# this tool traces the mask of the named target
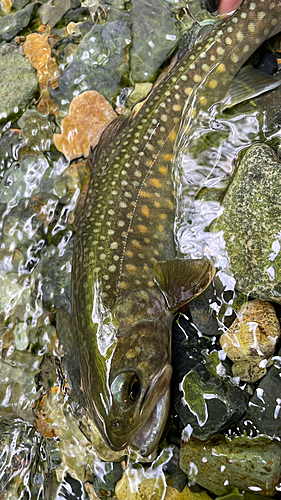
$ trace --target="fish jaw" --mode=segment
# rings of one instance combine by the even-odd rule
[[[150,412],[148,417],[144,424],[136,434],[132,442],[132,446],[138,449],[143,457],[147,457],[153,452],[161,437],[164,431],[168,416],[170,404],[170,381],[172,374],[172,367],[168,364],[166,367],[165,380],[165,387],[163,387],[163,392],[161,397],[159,399],[159,393],[158,395],[158,399],[152,411]],[[159,385],[156,382],[153,388],[154,396],[158,393]]]

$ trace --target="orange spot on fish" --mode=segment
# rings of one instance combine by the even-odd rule
[[[147,198],[151,198],[152,196],[152,194],[144,191],[142,189],[139,193],[140,197]]]
[[[175,131],[176,130],[172,130],[169,136],[169,140],[172,142],[175,142],[177,135]]]
[[[150,183],[155,187],[157,188],[161,188],[162,187],[162,183],[158,180],[160,179],[155,178],[151,178],[153,179],[150,179]]]
[[[127,282],[123,281],[122,280],[119,284],[119,288],[122,290],[126,290],[128,287],[129,286]]]
[[[163,166],[161,166],[159,167],[159,171],[162,175],[166,175],[168,171],[167,167]]]
[[[144,233],[146,233],[148,230],[147,226],[143,225],[139,225],[137,226],[139,231],[139,232]]]
[[[163,154],[163,159],[167,161],[173,161],[174,159],[174,155],[172,154]]]
[[[150,217],[150,213],[149,208],[145,205],[141,207],[141,211],[144,216],[148,218]]]
[[[134,274],[133,275],[137,273],[137,267],[133,265],[129,264],[125,266],[127,267],[126,268],[130,274]]]
[[[137,248],[141,249],[142,247],[142,246],[138,240],[132,240],[132,245]]]

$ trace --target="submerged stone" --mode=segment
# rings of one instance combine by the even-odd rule
[[[172,347],[173,357],[172,363],[173,367],[172,394],[174,406],[184,426],[188,426],[187,432],[192,432],[192,435],[201,440],[205,440],[241,419],[246,410],[247,398],[245,392],[231,382],[230,377],[226,377],[226,369],[219,360],[218,353],[210,341],[199,336],[197,332],[185,318],[180,316],[174,326]]]
[[[267,373],[257,386],[253,395],[250,400],[246,414],[239,426],[242,432],[245,431],[249,434],[253,433],[264,434],[272,438],[280,438],[281,434],[281,400],[280,396],[281,392],[281,350],[279,350],[278,355],[273,358],[274,366],[270,367]]]
[[[74,98],[70,106],[69,115],[63,119],[61,124],[62,134],[54,134],[54,140],[55,144],[59,151],[63,152],[67,158],[71,159],[82,156],[88,157],[90,148],[96,146],[103,131],[110,122],[117,116],[112,107],[106,99],[96,91],[87,91]]]
[[[239,376],[241,380],[253,383],[263,377],[267,371],[266,367],[268,363],[267,359],[274,354],[276,344],[281,334],[279,322],[276,315],[275,310],[271,303],[255,299],[244,304],[237,313],[237,317],[226,333],[220,337],[220,343],[222,348],[230,359],[235,362],[231,370],[235,377]]]
[[[10,13],[0,18],[0,41],[8,41],[15,37],[22,29],[28,25],[35,6],[37,2],[32,2],[27,5],[21,10],[17,12]]]
[[[212,232],[223,231],[226,247],[230,261],[230,266],[236,281],[236,288],[245,294],[249,294],[260,299],[281,302],[281,265],[280,242],[281,212],[280,200],[281,178],[280,174],[281,168],[281,162],[273,150],[267,144],[255,144],[248,149],[240,164],[235,177],[223,201],[222,206],[224,210],[222,214],[212,226]]]
[[[46,116],[43,115],[34,109],[28,109],[18,121],[18,123],[21,128],[22,136],[25,141],[24,147],[27,151],[31,149],[36,152],[41,152],[49,150],[52,142],[53,134],[52,128]]]
[[[136,82],[144,82],[149,81],[154,78],[156,72],[175,48],[179,40],[179,34],[176,25],[177,21],[171,14],[171,13],[161,0],[133,0],[131,13],[133,42],[131,50],[131,77]]]
[[[52,96],[61,109],[67,109],[74,96],[76,96],[87,90],[95,90],[102,94],[105,98],[111,101],[116,94],[120,85],[122,76],[128,71],[128,64],[125,54],[125,50],[131,41],[131,34],[127,20],[118,19],[118,20],[101,25],[96,24],[84,38],[73,58],[60,76],[59,81],[59,88],[50,91]]]
[[[231,492],[236,487],[239,491],[253,492],[257,492],[261,495],[272,496],[276,491],[275,486],[279,484],[280,477],[281,455],[281,448],[279,444],[271,441],[268,437],[249,438],[245,436],[232,439],[232,440],[223,436],[216,436],[202,445],[201,441],[191,440],[182,444],[180,459],[180,467],[188,474],[189,478],[217,495],[223,495]]]
[[[10,120],[14,120],[21,115],[34,96],[38,88],[38,84],[34,70],[31,66],[27,58],[22,55],[19,48],[12,44],[5,44],[0,47],[0,70],[1,76],[0,99],[0,123],[4,123]]]

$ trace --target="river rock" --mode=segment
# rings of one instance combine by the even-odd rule
[[[175,408],[184,426],[192,427],[192,435],[201,440],[205,440],[240,420],[246,410],[247,404],[247,397],[245,392],[239,387],[233,384],[227,373],[227,368],[222,363],[215,347],[211,341],[197,332],[185,315],[179,315],[174,325],[172,347],[173,357],[172,400]]]
[[[192,321],[194,324],[202,334],[210,336],[216,336],[221,334],[216,316],[215,311],[212,307],[213,304],[216,305],[217,301],[215,294],[214,287],[213,283],[211,283],[204,292],[194,299],[189,303],[189,309],[192,317]]]
[[[156,72],[165,61],[170,53],[174,50],[178,43],[179,37],[176,20],[171,14],[167,5],[159,0],[142,1],[138,0],[133,0],[131,13],[132,25],[132,37],[133,41],[131,49],[131,76],[134,82],[146,82],[155,77]]]
[[[220,337],[220,343],[222,348],[230,359],[235,362],[232,368],[233,375],[238,376],[244,381],[254,383],[266,374],[266,367],[268,362],[265,360],[274,354],[276,344],[281,334],[279,322],[276,315],[274,307],[269,302],[256,299],[243,305],[239,311],[237,317],[226,333]]]
[[[38,84],[35,71],[31,66],[27,58],[23,56],[18,48],[12,44],[5,44],[0,47],[0,70],[1,76],[0,99],[0,123],[6,122],[10,119],[14,120],[23,112],[32,99],[37,90]]]
[[[125,17],[120,14],[121,18],[103,25],[95,24],[91,30],[85,35],[74,56],[73,61],[69,63],[59,77],[59,88],[54,89],[50,89],[50,95],[56,102],[60,108],[66,110],[74,97],[87,90],[96,90],[111,102],[114,96],[117,92],[122,78],[128,71],[128,63],[124,55],[127,47],[131,41],[131,34],[126,15]]]
[[[161,477],[146,477],[144,470],[141,475],[140,472],[136,477],[137,481],[133,481],[125,472],[122,478],[117,484],[115,489],[115,493],[118,500],[211,500],[210,496],[205,492],[201,491],[202,492],[193,493],[187,485],[180,493],[176,488],[165,485],[163,479]]]
[[[21,10],[17,12],[13,12],[4,16],[0,17],[0,41],[8,41],[15,37],[22,29],[28,25],[35,6],[37,2],[32,2],[27,5]]]
[[[280,478],[281,456],[281,446],[266,437],[250,438],[245,436],[231,439],[221,436],[217,436],[206,442],[203,447],[201,442],[194,439],[182,444],[180,459],[180,466],[187,475],[197,483],[217,495],[223,495],[231,492],[235,487],[242,491],[253,492],[257,492],[261,495],[270,496],[277,492],[274,486],[278,485]]]
[[[245,294],[249,294],[260,299],[281,302],[281,291],[280,268],[281,259],[280,248],[280,240],[281,210],[280,200],[281,178],[280,174],[281,164],[279,159],[273,150],[268,145],[257,143],[248,149],[242,160],[232,183],[226,194],[222,204],[224,210],[222,214],[212,226],[212,232],[222,231],[230,261],[230,266],[236,281],[236,288]]]
[[[254,393],[249,402],[248,410],[239,427],[243,433],[245,431],[249,434],[253,433],[264,434],[272,438],[280,438],[281,434],[281,362],[281,350],[279,350],[278,355],[273,358],[274,362],[274,366],[271,367],[266,375],[259,383]]]

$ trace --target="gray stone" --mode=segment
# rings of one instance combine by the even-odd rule
[[[22,29],[28,25],[35,5],[37,3],[29,3],[26,7],[19,11],[8,14],[0,18],[0,41],[8,41],[15,37]]]
[[[133,0],[131,13],[133,42],[131,50],[131,73],[132,79],[136,82],[144,82],[149,81],[154,77],[156,72],[164,62],[177,45],[179,40],[179,35],[176,25],[176,19],[172,17],[171,13],[161,0]]]
[[[280,200],[281,180],[281,164],[276,154],[267,144],[255,144],[249,148],[242,160],[235,177],[222,203],[224,212],[212,226],[212,232],[223,231],[226,247],[230,260],[231,269],[236,280],[236,288],[245,294],[249,294],[260,299],[281,302],[280,264],[281,260],[280,246],[281,208]]]
[[[0,48],[0,79],[1,83],[0,88],[0,123],[4,123],[10,120],[14,120],[23,113],[23,112],[32,99],[37,90],[38,84],[36,76],[36,71],[31,66],[28,59],[22,55],[19,49],[12,46],[12,50],[8,50],[9,47],[5,45]]]

